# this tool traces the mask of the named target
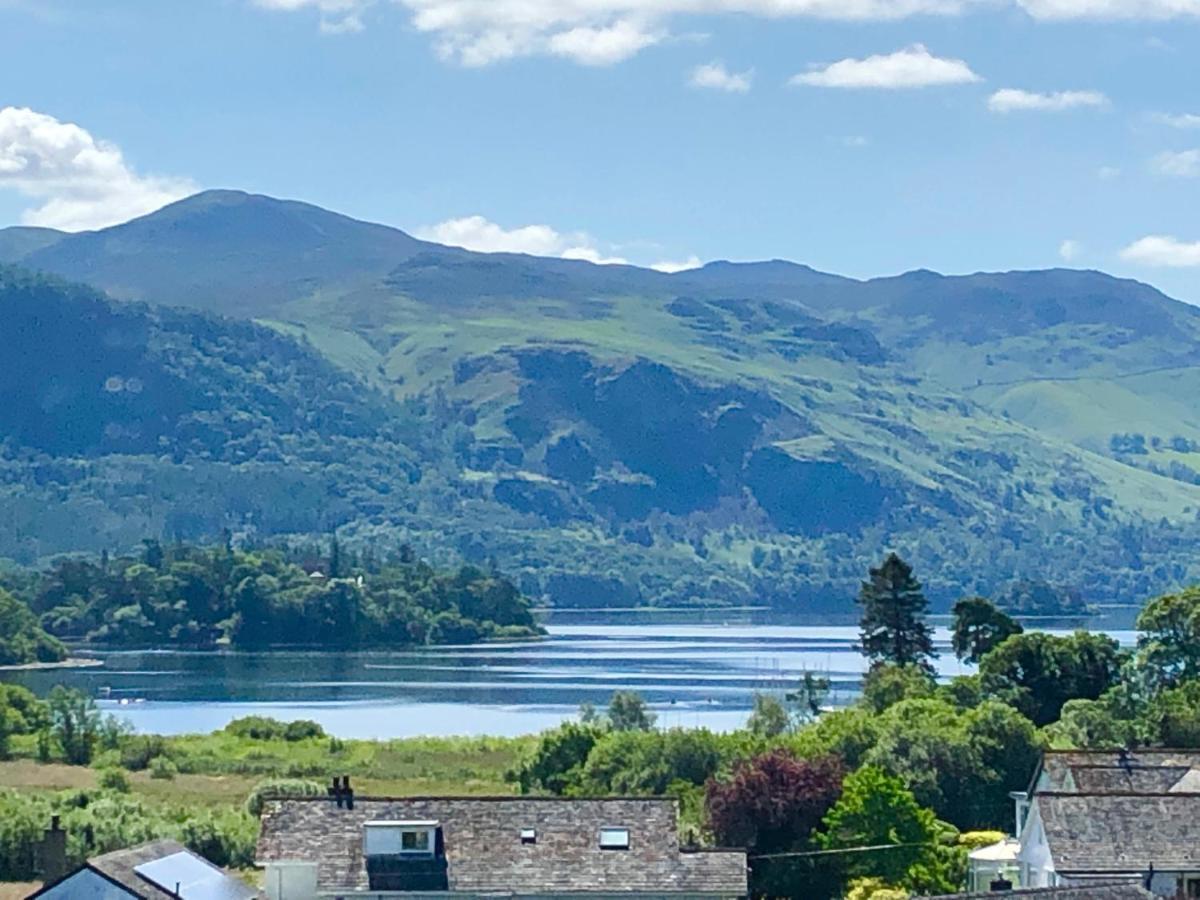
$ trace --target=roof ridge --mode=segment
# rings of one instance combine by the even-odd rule
[[[407,796],[386,796],[354,793],[354,802],[423,802],[446,801],[465,802],[559,802],[563,803],[620,802],[653,802],[678,803],[678,798],[668,795],[616,795],[589,797],[546,795],[433,795]],[[261,799],[266,800],[297,802],[336,802],[339,797],[332,795],[292,796],[265,794]]]

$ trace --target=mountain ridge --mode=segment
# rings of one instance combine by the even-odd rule
[[[1098,273],[1065,270],[944,276],[922,270],[860,282],[781,260],[746,263],[719,261],[681,273],[443,247],[304,204],[229,191],[201,195],[114,229],[63,238],[26,254],[20,264],[93,283],[112,294],[260,321],[309,348],[399,404],[394,414],[413,436],[419,477],[370,476],[387,495],[340,506],[336,523],[350,539],[428,541],[444,537],[465,557],[510,559],[528,592],[561,602],[748,603],[791,596],[850,597],[859,573],[884,546],[901,547],[926,570],[935,597],[966,589],[987,591],[1019,573],[1065,573],[1106,600],[1170,587],[1200,572],[1185,550],[1200,511],[1200,399],[1200,313],[1148,286]],[[204,536],[214,523],[197,521],[187,538]],[[1163,360],[1179,368],[1150,374]],[[377,466],[364,456],[353,470]]]

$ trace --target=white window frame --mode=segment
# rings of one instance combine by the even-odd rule
[[[375,856],[431,857],[436,855],[436,833],[440,823],[428,821],[373,821],[364,823],[364,856]],[[385,852],[371,851],[373,842],[370,836],[372,831],[395,832],[394,842],[389,839],[386,843],[395,845],[387,848]],[[424,835],[426,847],[419,849],[404,848],[405,835]]]

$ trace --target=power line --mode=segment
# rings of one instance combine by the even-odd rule
[[[795,851],[765,854],[751,854],[747,857],[752,860],[763,860],[789,858],[800,858],[872,852],[905,848],[928,847],[937,847],[938,843],[926,842],[909,842],[911,843],[892,844],[810,851]]]

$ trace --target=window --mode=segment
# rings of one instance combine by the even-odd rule
[[[600,848],[606,850],[629,850],[630,842],[629,830],[624,828],[605,828],[600,830],[599,840]]]
[[[435,837],[438,826],[436,822],[381,822],[365,822],[364,854],[369,857],[434,855]]]
[[[522,829],[520,833],[520,839],[522,844],[536,844],[537,840],[537,833],[535,829],[530,828],[528,829]]]
[[[428,852],[430,847],[429,832],[426,830],[402,830],[400,834],[401,838],[401,852]]]

